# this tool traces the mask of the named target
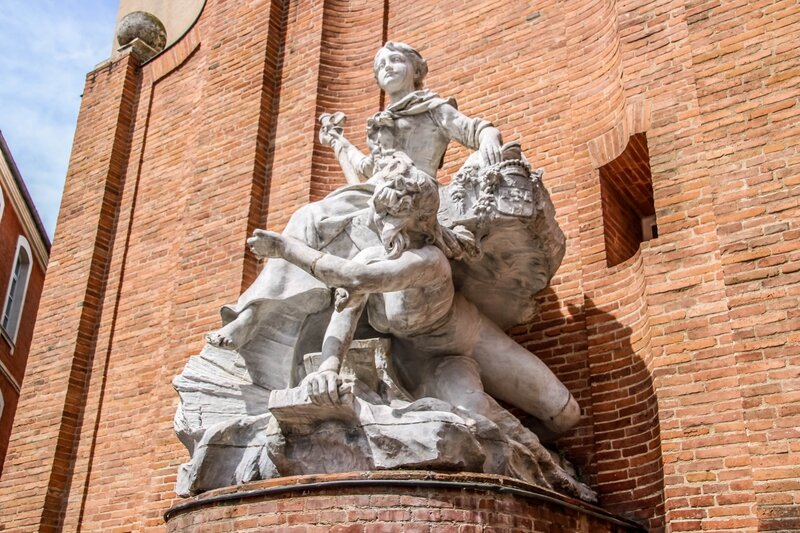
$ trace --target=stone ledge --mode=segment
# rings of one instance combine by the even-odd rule
[[[641,525],[614,515],[596,506],[507,477],[473,473],[453,474],[415,471],[374,471],[278,478],[210,491],[173,506],[164,515],[170,533],[185,533],[199,531],[215,523],[221,531],[249,531],[248,524],[265,532],[264,525],[274,525],[277,530],[290,524],[329,527],[361,524],[369,531],[368,526],[374,522],[384,526],[409,522],[418,523],[427,509],[448,510],[429,514],[427,520],[431,532],[446,531],[456,522],[464,524],[502,525],[509,520],[530,531],[546,531],[552,526],[568,527],[577,532],[633,533],[646,531]]]

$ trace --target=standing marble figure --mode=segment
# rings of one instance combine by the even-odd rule
[[[498,130],[485,120],[469,118],[457,111],[452,100],[446,100],[421,87],[427,71],[427,63],[416,50],[402,43],[388,42],[375,56],[374,73],[379,85],[390,97],[391,102],[387,110],[375,114],[367,123],[369,155],[363,154],[344,137],[336,123],[322,124],[321,141],[333,148],[349,184],[320,201],[301,208],[291,218],[283,234],[302,240],[312,247],[341,256],[352,256],[364,241],[378,245],[373,231],[356,233],[351,224],[366,208],[375,186],[374,175],[386,155],[399,151],[409,156],[418,169],[435,178],[450,139],[473,149],[479,148],[485,161],[492,165],[500,161],[501,138]],[[208,341],[219,346],[235,348],[243,346],[252,339],[256,325],[264,320],[259,308],[265,301],[286,299],[295,295],[293,291],[306,291],[315,284],[284,263],[273,260],[264,270],[257,281],[244,293],[236,304],[223,309],[224,327],[208,336]],[[309,284],[290,284],[291,289],[286,288],[286,276],[295,276]],[[309,309],[316,309],[315,302],[308,302]]]

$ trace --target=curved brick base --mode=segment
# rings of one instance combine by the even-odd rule
[[[615,517],[601,509],[555,493],[502,477],[476,474],[442,474],[402,471],[358,473],[283,478],[212,491],[188,500],[170,509],[165,516],[169,533],[212,532],[236,531],[241,532],[351,532],[355,533],[386,532],[449,532],[460,533],[484,531],[614,533],[645,531],[634,523]]]

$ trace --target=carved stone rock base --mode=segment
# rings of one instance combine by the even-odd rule
[[[236,364],[224,361],[224,352],[210,349],[193,359],[175,383],[183,398],[194,398],[194,406],[205,396],[207,409],[188,411],[180,408],[175,422],[183,439],[193,449],[192,460],[180,468],[177,493],[185,496],[224,486],[283,476],[332,473],[365,470],[418,469],[445,471],[478,472],[507,475],[548,488],[554,488],[588,501],[594,501],[595,493],[574,479],[531,432],[522,441],[509,437],[492,421],[435,398],[423,398],[413,401],[395,379],[388,338],[354,341],[342,363],[339,404],[312,403],[305,386],[270,391],[266,411],[257,394],[260,389],[247,384],[246,376]],[[220,418],[216,411],[227,412],[238,404],[244,404],[269,414]],[[309,372],[316,370],[319,357],[310,353],[304,360]],[[221,383],[223,377],[232,371],[235,383]],[[212,422],[208,427],[193,427],[204,422]]]

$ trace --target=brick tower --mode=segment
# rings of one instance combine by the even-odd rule
[[[333,156],[317,142],[316,116],[339,110],[348,115],[348,136],[364,146],[362,125],[384,103],[371,72],[373,54],[387,38],[415,44],[430,62],[429,88],[456,99],[465,114],[491,119],[508,140],[520,141],[536,167],[541,167],[568,243],[567,254],[550,288],[539,296],[540,318],[512,331],[517,340],[544,360],[571,390],[585,412],[580,426],[560,445],[598,491],[603,508],[647,525],[651,531],[800,531],[800,265],[800,48],[796,45],[800,8],[796,2],[594,0],[556,1],[352,0],[207,0],[185,33],[169,35],[167,49],[145,62],[129,47],[88,75],[56,234],[26,375],[0,486],[0,522],[9,531],[162,531],[164,513],[174,502],[176,468],[187,456],[171,429],[177,398],[169,383],[218,323],[218,307],[234,300],[259,269],[244,243],[254,228],[280,229],[297,205],[320,198],[343,183]],[[447,180],[467,153],[453,147],[439,176]]]

